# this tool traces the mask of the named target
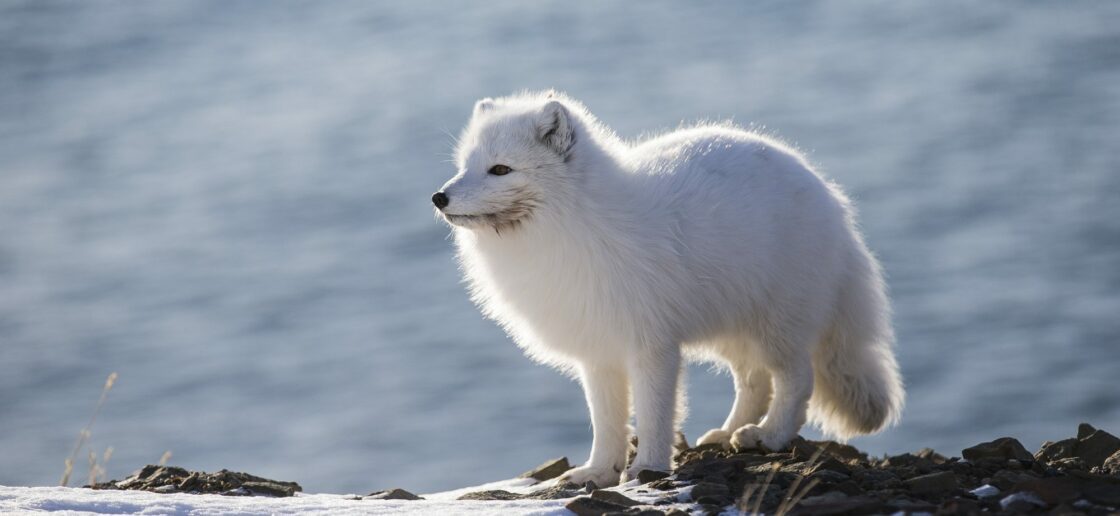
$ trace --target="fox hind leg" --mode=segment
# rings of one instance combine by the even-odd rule
[[[814,382],[813,370],[806,347],[786,347],[787,353],[783,360],[771,362],[770,372],[773,383],[773,396],[765,417],[757,424],[749,423],[735,430],[731,437],[731,445],[739,449],[759,448],[777,451],[786,447],[797,434],[806,421],[809,400],[812,394]]]
[[[730,412],[722,426],[707,432],[696,442],[700,445],[709,444],[719,444],[726,449],[730,447],[732,433],[745,425],[759,423],[766,413],[771,401],[772,389],[770,373],[760,364],[751,365],[748,360],[739,359],[730,362],[735,388],[735,399]]]

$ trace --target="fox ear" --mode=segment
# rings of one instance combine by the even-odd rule
[[[473,114],[476,116],[482,113],[489,111],[493,108],[495,104],[493,99],[488,97],[477,101],[474,107]]]
[[[568,110],[559,100],[549,100],[541,110],[537,124],[538,136],[540,140],[562,156],[567,157],[570,152],[575,141],[575,137]]]

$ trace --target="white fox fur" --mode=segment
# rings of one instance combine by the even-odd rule
[[[631,143],[618,138],[578,102],[554,92],[480,100],[457,145],[457,173],[432,200],[453,227],[461,265],[476,304],[505,329],[530,357],[578,376],[584,388],[595,433],[589,462],[567,473],[566,480],[609,486],[644,469],[670,469],[682,357],[725,362],[734,376],[736,398],[727,421],[698,440],[743,448],[783,449],[808,419],[839,439],[877,431],[898,419],[905,395],[894,354],[890,310],[880,267],[858,232],[852,206],[839,187],[822,179],[798,153],[773,139],[726,125],[698,126]],[[630,408],[636,419],[638,453],[626,472]]]

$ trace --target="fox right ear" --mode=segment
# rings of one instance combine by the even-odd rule
[[[495,106],[493,98],[485,98],[476,102],[474,107],[473,114],[476,116],[480,114],[491,110]]]
[[[570,115],[567,109],[560,101],[554,99],[548,101],[541,110],[537,124],[538,135],[539,139],[554,150],[560,155],[566,158],[569,154],[575,141],[575,134],[570,119]]]

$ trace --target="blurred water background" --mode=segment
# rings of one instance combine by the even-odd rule
[[[396,485],[420,492],[508,478],[553,456],[584,460],[592,437],[579,385],[529,360],[471,305],[460,283],[446,227],[434,219],[427,199],[452,173],[450,146],[476,98],[551,87],[570,92],[626,138],[704,118],[760,125],[801,148],[858,201],[866,234],[889,273],[909,402],[901,426],[853,443],[876,454],[932,447],[950,454],[981,440],[1011,433],[1034,450],[1043,440],[1069,437],[1082,419],[1120,432],[1120,3],[906,2],[763,4],[641,2],[104,2],[0,2],[0,485],[53,485],[110,372],[121,374],[92,432],[92,449],[116,448],[107,470],[116,479],[172,450],[172,464],[207,470],[226,468],[302,482],[307,491],[362,492]],[[690,375],[689,439],[722,422],[732,398],[730,380],[696,366]]]

